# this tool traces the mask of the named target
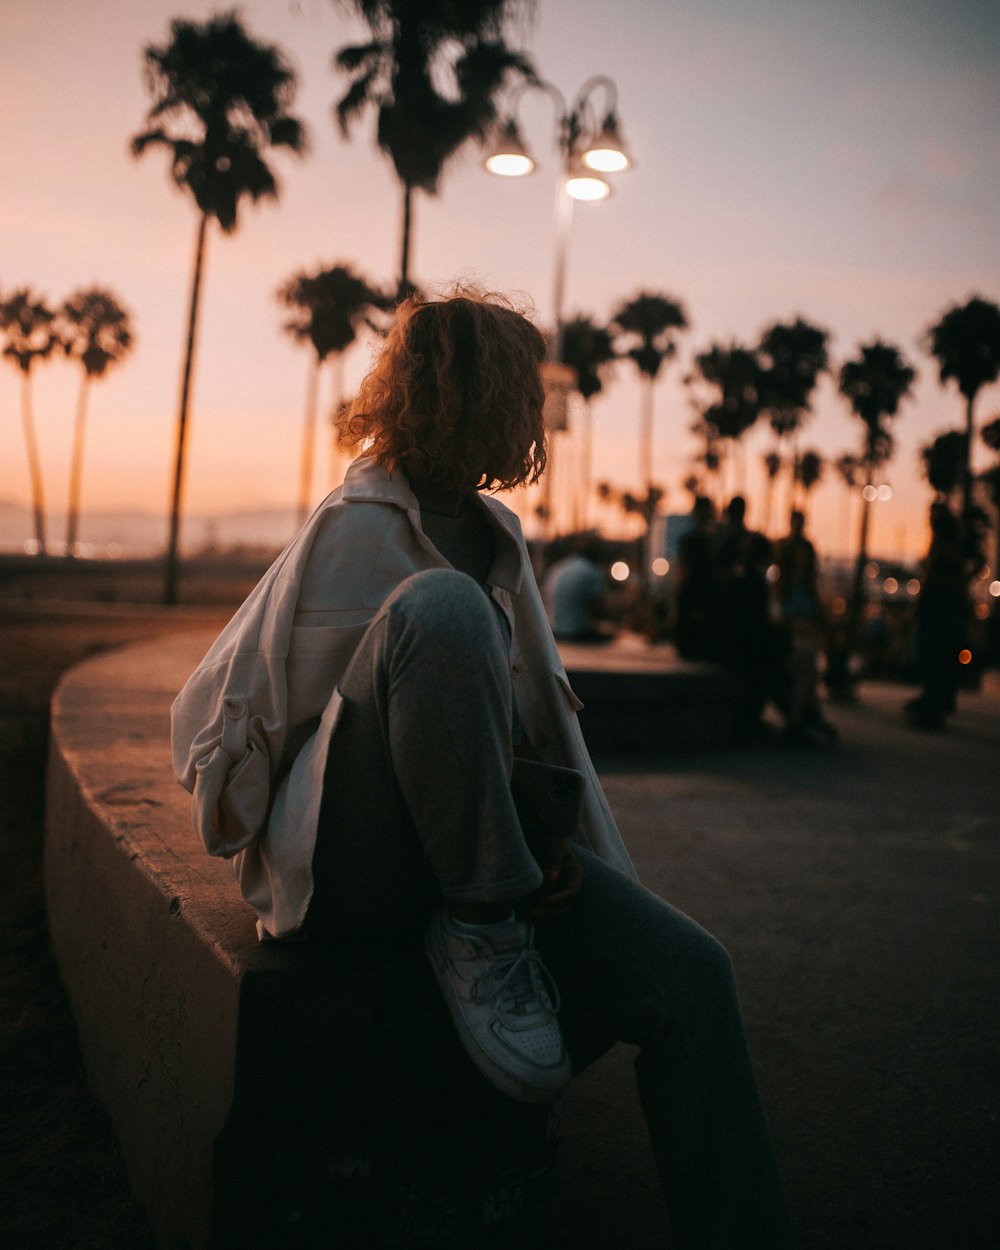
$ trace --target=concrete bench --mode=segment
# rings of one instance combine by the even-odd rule
[[[715,746],[733,738],[740,689],[739,678],[715,665],[681,660],[670,644],[650,644],[635,635],[621,635],[610,644],[560,644],[559,650],[574,690],[584,705],[579,721],[591,749],[658,751],[681,747]]]
[[[307,944],[261,946],[227,864],[207,857],[191,829],[188,797],[174,782],[167,748],[168,712],[174,694],[212,641],[188,635],[159,640],[90,659],[68,673],[55,693],[47,793],[45,878],[52,942],[75,1016],[89,1085],[107,1109],[123,1153],[134,1193],[146,1210],[161,1245],[176,1250],[235,1247],[416,1246],[532,1244],[526,1230],[538,1227],[554,1150],[554,1114],[549,1108],[521,1107],[493,1091],[472,1069],[457,1041],[421,951],[397,952],[389,960],[352,953],[338,967],[321,966]]]

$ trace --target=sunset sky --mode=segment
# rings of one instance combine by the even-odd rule
[[[896,345],[920,374],[914,397],[897,418],[898,451],[887,472],[895,497],[877,506],[874,547],[888,556],[920,553],[929,491],[919,469],[918,447],[963,420],[960,397],[941,388],[920,338],[942,311],[974,294],[1000,301],[1000,8],[986,0],[638,0],[542,0],[518,38],[542,74],[571,98],[592,74],[608,74],[618,87],[620,120],[636,161],[605,204],[578,206],[573,223],[566,311],[607,319],[619,302],[645,289],[681,298],[692,323],[656,391],[656,477],[668,487],[668,510],[684,510],[693,441],[682,379],[694,353],[717,341],[753,342],[768,323],[801,315],[829,330],[836,365],[877,336]],[[126,364],[93,390],[84,484],[84,511],[111,508],[166,513],[196,215],[192,203],[172,186],[160,151],[132,160],[127,142],[144,124],[141,48],[165,39],[171,17],[205,18],[223,7],[194,0],[4,0],[0,12],[0,293],[28,284],[55,305],[80,286],[109,286],[133,313],[138,345]],[[390,164],[374,148],[369,118],[345,142],[335,130],[330,109],[345,87],[331,69],[332,53],[364,32],[328,0],[248,0],[239,9],[253,36],[282,46],[300,75],[295,110],[309,126],[311,145],[305,160],[275,156],[281,200],[246,209],[235,236],[210,232],[192,412],[186,510],[193,514],[294,504],[308,356],[282,333],[275,291],[295,270],[346,261],[377,283],[390,284],[397,268],[400,195]],[[542,93],[523,96],[518,116],[541,167],[524,181],[491,178],[470,146],[446,173],[439,196],[416,202],[412,275],[426,287],[464,278],[531,298],[543,325],[551,314],[556,178],[553,105]],[[594,477],[636,490],[639,389],[625,362],[595,402]],[[60,359],[39,368],[33,386],[49,511],[65,510],[76,372]],[[0,501],[30,502],[17,373],[5,361],[0,368]],[[832,457],[858,446],[858,426],[826,378],[801,443]],[[831,468],[811,503],[813,537],[827,553],[846,549],[851,518]],[[764,524],[757,467],[771,440],[763,427],[748,439],[752,523]],[[362,343],[345,363],[349,389],[371,359]],[[317,469],[317,502],[335,474],[323,445]],[[1000,413],[1000,386],[979,397],[980,421]],[[574,451],[571,440],[555,452],[564,477]]]

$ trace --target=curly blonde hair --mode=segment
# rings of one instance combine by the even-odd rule
[[[540,367],[547,346],[541,333],[506,297],[463,287],[454,294],[429,302],[414,297],[401,302],[378,360],[363,382],[342,423],[345,441],[365,445],[365,452],[390,469],[400,467],[408,477],[448,489],[506,490],[538,480],[546,464],[546,451],[542,412],[544,398]]]

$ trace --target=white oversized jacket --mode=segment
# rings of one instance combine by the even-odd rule
[[[174,768],[180,783],[191,792],[194,824],[210,854],[232,858],[243,895],[257,913],[261,938],[290,936],[303,925],[312,894],[312,862],[325,766],[341,704],[337,685],[369,622],[396,585],[418,570],[449,566],[422,531],[418,501],[401,473],[390,474],[371,458],[360,458],[271,567],[214,644],[173,703],[171,722]],[[510,664],[517,705],[526,734],[542,760],[581,770],[585,779],[580,841],[610,863],[635,875],[585,746],[575,713],[581,705],[572,691],[546,619],[517,517],[494,497],[478,495],[496,532],[496,558],[489,576],[489,591],[511,624]]]

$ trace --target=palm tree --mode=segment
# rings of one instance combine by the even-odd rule
[[[32,370],[39,361],[48,358],[58,341],[53,325],[55,316],[42,299],[36,298],[30,288],[21,288],[0,302],[0,326],[7,339],[2,353],[21,373],[22,418],[32,492],[35,535],[39,555],[46,555],[45,507],[42,472],[32,408],[31,379]]]
[[[762,409],[768,416],[776,441],[775,451],[790,464],[789,499],[794,491],[794,468],[797,458],[794,448],[796,437],[810,410],[811,398],[821,373],[828,369],[827,332],[797,316],[794,321],[786,323],[775,322],[762,333],[757,349],[764,368],[762,383]],[[786,440],[793,444],[791,456],[783,457],[783,451]]]
[[[942,502],[950,502],[953,495],[962,488],[968,456],[966,447],[967,437],[963,431],[949,431],[940,435],[921,449],[924,473],[930,485]]]
[[[331,356],[338,357],[353,344],[362,325],[377,329],[371,313],[388,306],[388,299],[346,265],[336,265],[311,274],[300,272],[289,279],[278,291],[277,297],[292,314],[283,328],[297,341],[309,344],[313,350],[312,366],[308,378],[299,493],[298,522],[301,527],[307,518],[310,500],[320,371],[322,366]]]
[[[839,390],[863,425],[863,441],[859,458],[865,482],[856,567],[854,575],[849,628],[851,638],[856,637],[863,606],[864,569],[868,558],[867,549],[872,486],[876,470],[890,458],[893,450],[893,437],[886,423],[888,418],[895,417],[903,399],[909,395],[916,376],[915,370],[907,364],[895,347],[877,340],[860,348],[858,356],[842,365],[839,375]]]
[[[471,138],[484,140],[497,118],[497,101],[509,74],[518,74],[532,81],[537,77],[527,58],[507,48],[502,36],[508,17],[523,5],[516,0],[350,0],[351,5],[370,27],[371,40],[341,48],[334,57],[334,67],[351,76],[351,85],[336,105],[336,118],[345,137],[355,116],[370,106],[377,112],[377,145],[391,160],[404,191],[398,299],[411,292],[410,259],[414,190],[435,194],[447,161]],[[451,79],[442,93],[443,78]]]
[[[297,80],[279,47],[254,42],[234,14],[223,14],[203,23],[177,19],[171,23],[171,39],[163,45],[148,45],[144,51],[147,88],[154,101],[145,118],[150,128],[131,139],[131,151],[137,157],[153,146],[165,147],[170,155],[171,177],[177,186],[192,195],[199,212],[179,407],[174,478],[164,597],[166,603],[176,603],[179,523],[184,470],[188,410],[202,270],[208,222],[214,219],[226,235],[236,230],[241,200],[278,197],[278,183],[263,154],[270,148],[284,148],[299,155],[306,147],[302,123],[289,112]]]
[[[962,484],[962,516],[967,519],[971,513],[972,499],[971,455],[975,431],[974,418],[975,399],[982,386],[992,383],[1000,376],[1000,306],[978,297],[972,297],[963,305],[950,307],[926,333],[925,339],[928,349],[938,360],[940,381],[944,384],[953,379],[966,402],[966,453]]]
[[[663,363],[676,354],[676,333],[687,328],[688,322],[684,307],[679,300],[661,294],[642,292],[634,298],[621,304],[611,320],[611,331],[625,338],[624,353],[636,366],[644,383],[642,406],[640,412],[640,484],[647,493],[652,489],[653,457],[653,388]]]
[[[764,533],[770,533],[773,510],[774,492],[775,481],[780,471],[782,463],[780,454],[773,450],[764,454],[762,458],[762,463],[765,473],[767,484]]]
[[[719,438],[735,448],[761,415],[763,374],[756,352],[732,342],[729,346],[715,344],[695,357],[694,368],[701,378],[716,390],[713,399],[703,410],[702,416],[715,430]]]
[[[121,362],[131,349],[134,341],[129,315],[113,294],[105,289],[95,287],[75,292],[65,301],[58,314],[59,337],[66,354],[80,362],[82,373],[74,429],[67,522],[66,551],[67,557],[75,554],[79,521],[83,455],[89,389],[92,381],[104,377],[109,368]]]
[[[592,459],[592,400],[602,390],[607,367],[615,358],[613,339],[609,329],[598,325],[590,318],[579,316],[565,323],[562,328],[562,362],[574,370],[576,375],[575,389],[581,396],[584,406],[584,417],[581,427],[581,444],[580,467],[581,487],[578,504],[574,509],[574,530],[586,529],[587,523],[587,502],[589,497]]]
[[[796,484],[802,488],[807,502],[811,492],[822,478],[825,466],[825,460],[821,453],[813,449],[808,449],[799,456],[794,467],[794,475]]]

